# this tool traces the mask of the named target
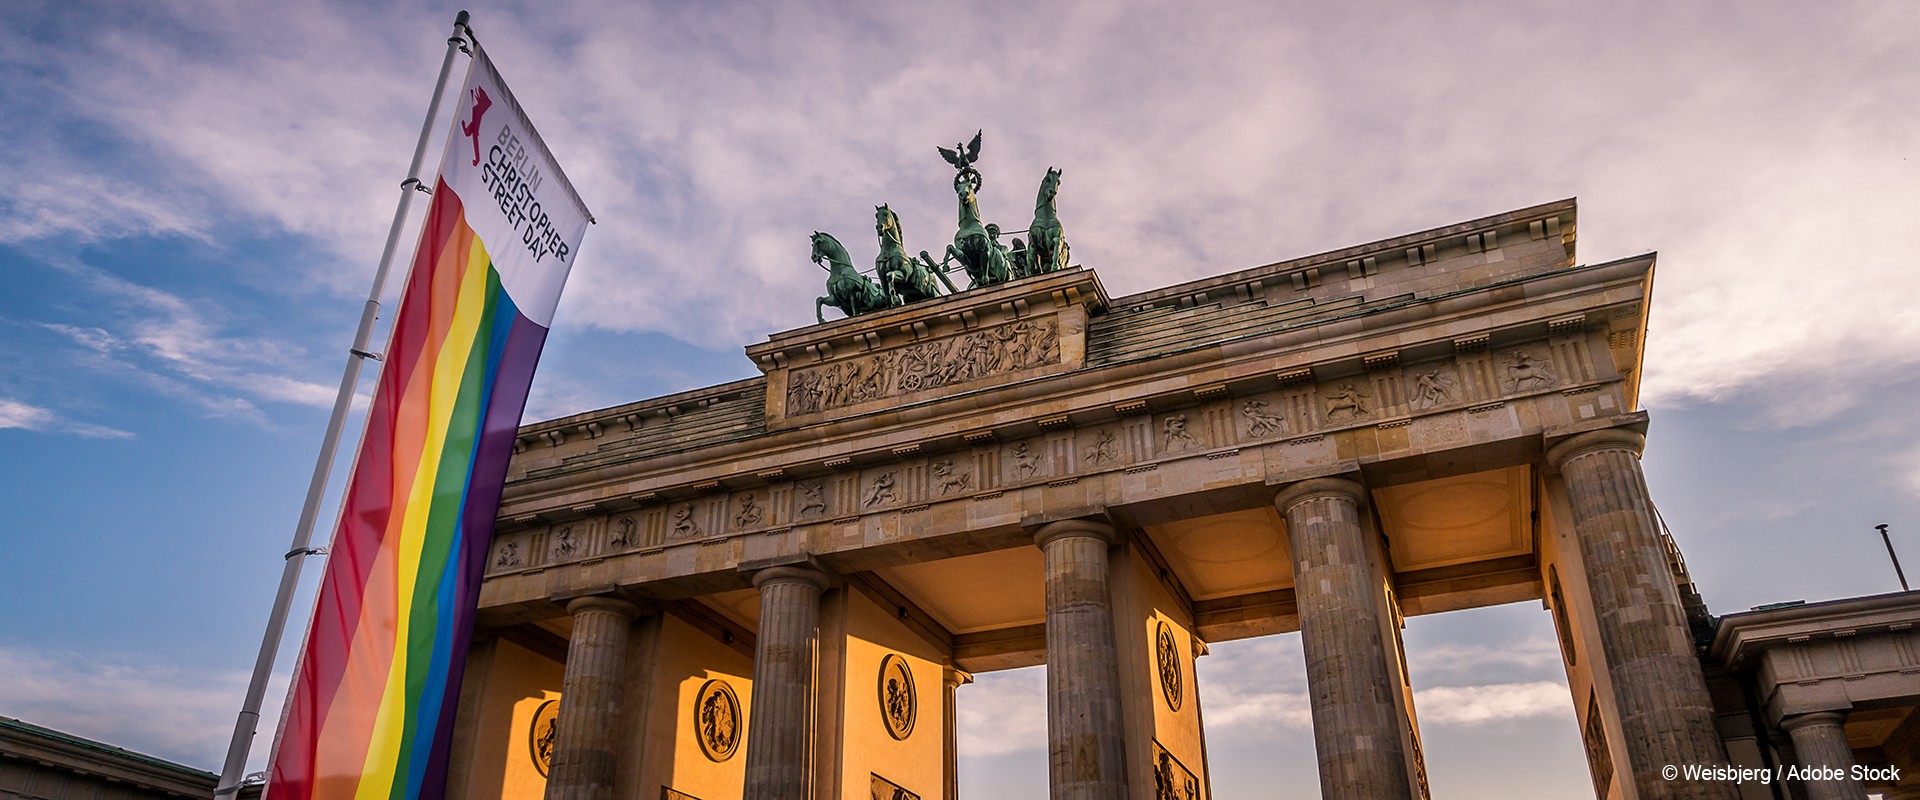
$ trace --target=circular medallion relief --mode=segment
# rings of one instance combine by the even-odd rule
[[[696,695],[694,710],[694,733],[703,753],[712,761],[726,761],[737,751],[741,736],[741,715],[738,697],[730,685],[723,680],[713,679],[703,684]]]
[[[1156,636],[1156,653],[1159,678],[1165,699],[1170,709],[1177,711],[1181,708],[1183,694],[1182,669],[1177,638],[1172,627],[1163,620],[1158,625]]]
[[[535,710],[528,731],[529,754],[539,774],[543,777],[548,776],[552,763],[557,722],[558,699],[551,699],[543,702]]]
[[[883,721],[890,735],[897,740],[904,740],[911,734],[915,723],[917,702],[912,675],[905,658],[898,654],[889,654],[883,659],[879,675],[879,697]]]

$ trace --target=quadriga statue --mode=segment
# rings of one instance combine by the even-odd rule
[[[832,235],[816,231],[811,236],[813,261],[827,269],[826,296],[816,298],[816,315],[818,322],[825,323],[823,308],[830,305],[837,308],[849,317],[889,308],[892,304],[887,292],[879,285],[856,271],[845,248]]]

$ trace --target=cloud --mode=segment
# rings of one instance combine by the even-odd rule
[[[191,301],[181,295],[132,281],[74,259],[51,259],[45,264],[79,279],[97,297],[107,302],[92,305],[94,326],[43,322],[38,326],[58,334],[85,350],[99,367],[137,374],[154,392],[190,401],[208,416],[245,419],[264,424],[266,417],[254,400],[324,408],[332,406],[338,388],[286,375],[285,369],[304,360],[302,349],[277,338],[232,331],[248,322],[221,321],[217,303],[205,300]]]
[[[959,752],[970,758],[994,756],[1033,751],[1043,752],[1047,749],[1046,678],[1044,667],[979,674],[973,684],[960,688],[956,697]]]
[[[985,127],[983,212],[1011,229],[1024,227],[1037,179],[1049,164],[1066,170],[1060,209],[1077,257],[1119,294],[1575,195],[1583,198],[1583,261],[1662,251],[1644,393],[1651,406],[1765,397],[1777,425],[1844,412],[1858,396],[1821,389],[1920,364],[1920,318],[1904,312],[1913,281],[1897,243],[1920,236],[1920,169],[1906,134],[1920,124],[1920,86],[1897,80],[1919,35],[1898,3],[1850,2],[1844,14],[1797,7],[1601,5],[1542,15],[1376,6],[1186,6],[1057,2],[1030,7],[991,3],[959,16],[901,7],[589,5],[568,16],[483,6],[475,16],[496,58],[602,222],[589,234],[562,319],[609,330],[661,332],[719,350],[806,322],[822,276],[805,260],[805,233],[833,231],[861,259],[872,253],[870,207],[886,201],[901,213],[911,247],[942,250],[955,214],[944,165],[931,150]],[[204,230],[204,218],[254,218],[315,242],[327,253],[303,279],[345,294],[366,281],[447,21],[428,9],[303,10],[299,38],[257,36],[285,22],[283,10],[229,0],[116,14],[51,43],[15,32],[33,96],[154,152],[145,173],[107,177],[75,159],[29,162],[15,184],[125,186],[129,205],[101,209],[128,230]],[[35,194],[21,219],[67,219],[53,194]],[[169,219],[182,194],[210,208]],[[34,148],[59,128],[23,131]],[[1355,57],[1351,41],[1377,43],[1369,58]]]
[[[124,438],[134,438],[134,433],[95,424],[65,420],[52,410],[5,398],[0,398],[0,429],[16,429],[42,432],[67,433],[87,438],[115,439]]]
[[[8,677],[0,683],[0,714],[202,769],[217,771],[223,759],[249,675],[241,672],[204,672],[129,657],[92,655],[0,646],[0,673]],[[251,767],[256,770],[264,764],[288,684],[284,677],[269,682]]]
[[[1566,684],[1550,681],[1475,686],[1439,687],[1415,690],[1416,713],[1423,726],[1467,726],[1502,721],[1536,718],[1572,716],[1573,706]]]

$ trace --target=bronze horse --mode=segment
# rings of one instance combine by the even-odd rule
[[[902,228],[897,216],[887,205],[876,206],[876,228],[880,249],[875,263],[877,276],[884,291],[892,297],[896,306],[938,297],[940,293],[936,280],[946,285],[950,293],[957,291],[937,268],[907,255],[903,242]]]
[[[839,309],[848,317],[889,308],[893,304],[887,292],[880,286],[856,271],[845,248],[832,235],[817,231],[812,234],[812,259],[817,265],[825,261],[829,273],[826,286],[827,296],[818,297],[816,303],[816,317],[819,322],[824,323],[823,307],[830,305]]]
[[[1040,186],[1036,200],[1034,219],[1029,228],[1029,248],[1025,255],[1026,274],[1044,274],[1069,266],[1070,250],[1064,238],[1063,229],[1055,208],[1061,173],[1059,169],[1050,167]]]

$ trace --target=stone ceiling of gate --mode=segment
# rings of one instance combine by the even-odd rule
[[[1652,255],[1578,268],[1571,264],[1574,205],[1563,201],[1403,237],[1113,299],[1090,270],[1070,269],[907,307],[777,334],[746,350],[763,377],[527,426],[521,430],[481,603],[500,620],[551,614],[553,597],[619,585],[640,596],[689,597],[743,589],[742,567],[811,558],[842,572],[876,571],[951,631],[979,630],[1034,618],[1030,602],[1011,597],[997,610],[953,600],[986,576],[1025,568],[992,553],[1028,546],[1026,528],[1048,519],[1103,513],[1146,538],[1201,605],[1290,585],[1283,530],[1269,504],[1275,484],[1316,475],[1363,471],[1388,534],[1412,537],[1394,551],[1396,570],[1431,570],[1530,553],[1530,463],[1543,432],[1632,412]]]

